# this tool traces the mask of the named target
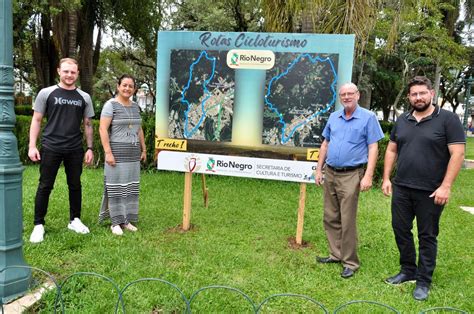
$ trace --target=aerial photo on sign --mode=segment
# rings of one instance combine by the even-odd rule
[[[321,134],[329,115],[337,106],[337,86],[351,80],[354,37],[349,35],[236,33],[184,32],[160,32],[158,36],[156,124],[156,150],[178,150],[197,153],[212,153],[269,158],[307,160],[311,150],[319,147],[322,142]],[[173,145],[173,139],[181,142]]]

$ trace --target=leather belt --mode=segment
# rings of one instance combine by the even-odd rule
[[[360,164],[355,166],[339,167],[334,167],[328,164],[326,164],[327,167],[336,172],[345,172],[352,171],[357,169],[362,168],[366,165],[364,164]]]

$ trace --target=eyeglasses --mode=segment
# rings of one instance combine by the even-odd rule
[[[427,96],[429,93],[429,91],[420,91],[422,92],[417,92],[409,93],[409,97],[414,98],[421,97],[419,98]]]
[[[354,96],[357,92],[348,92],[344,93],[341,93],[338,95],[342,98],[346,97],[350,97]]]

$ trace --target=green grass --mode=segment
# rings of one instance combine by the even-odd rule
[[[466,148],[465,155],[465,159],[467,159],[474,160],[474,137],[467,137]]]
[[[413,284],[396,287],[383,283],[383,279],[399,271],[398,254],[390,223],[390,199],[383,196],[379,188],[361,194],[358,220],[360,269],[353,278],[346,280],[340,277],[341,265],[322,265],[314,263],[316,255],[327,255],[327,245],[322,223],[322,190],[314,185],[308,185],[303,239],[309,243],[307,248],[293,249],[288,246],[288,238],[295,236],[299,188],[298,184],[281,182],[214,176],[207,177],[210,199],[209,208],[204,208],[202,204],[200,177],[194,175],[193,192],[192,231],[178,233],[176,228],[182,221],[182,213],[184,174],[165,172],[142,173],[141,188],[139,233],[127,233],[122,237],[112,236],[108,225],[98,225],[97,220],[103,185],[102,170],[85,169],[83,176],[83,220],[91,229],[90,235],[78,235],[66,229],[68,220],[67,189],[63,170],[61,170],[51,197],[46,223],[45,242],[31,245],[27,240],[32,229],[33,203],[38,177],[38,167],[29,165],[24,172],[23,187],[24,237],[24,256],[29,265],[43,269],[61,280],[76,272],[93,272],[109,277],[122,289],[127,283],[142,278],[160,278],[176,284],[188,298],[200,288],[211,285],[224,285],[239,289],[258,304],[271,295],[281,293],[303,294],[320,302],[330,311],[351,300],[369,300],[389,305],[404,313],[416,313],[432,307],[448,306],[474,312],[473,254],[474,244],[474,216],[461,210],[460,205],[474,206],[472,187],[474,180],[474,170],[462,170],[455,185],[450,203],[446,206],[441,220],[437,266],[430,296],[427,302],[415,302],[411,295]],[[113,313],[117,296],[111,284],[96,277],[76,275],[64,285],[64,299],[67,313]],[[124,295],[127,313],[171,312],[184,310],[184,304],[174,289],[158,282],[143,282],[129,288]],[[250,312],[251,307],[238,294],[222,289],[209,289],[199,293],[191,305],[194,313],[222,312]],[[282,298],[271,300],[264,308],[266,312],[278,313],[297,312],[316,312],[317,307],[301,299]],[[51,312],[54,298],[52,292],[29,312]],[[364,306],[355,304],[344,313],[375,311],[379,309],[369,304]]]

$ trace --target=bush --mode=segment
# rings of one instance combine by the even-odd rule
[[[393,122],[385,121],[379,121],[380,124],[383,132],[386,133],[390,134],[392,129],[394,125],[394,123]]]
[[[147,161],[142,165],[146,169],[154,169],[156,164],[154,159],[155,131],[155,116],[151,114],[142,114],[142,126],[144,133],[147,150]],[[17,116],[17,122],[14,129],[14,132],[18,140],[19,153],[21,162],[25,164],[32,164],[28,157],[29,129],[31,122],[31,116]],[[389,141],[389,136],[386,131],[385,137],[378,142],[379,148],[379,153],[374,174],[374,180],[375,184],[380,184],[383,174],[383,162],[386,148]],[[94,158],[95,160],[94,167],[99,167],[103,166],[104,160],[104,153],[101,145],[99,131],[99,120],[92,120],[94,132]]]
[[[16,136],[18,144],[18,148],[20,161],[24,164],[32,164],[32,163],[28,156],[29,132],[32,116],[18,115],[16,117],[16,123],[13,132]]]
[[[13,131],[17,138],[20,161],[24,164],[30,164],[34,163],[28,158],[29,131],[32,117],[24,115],[16,115],[16,124]],[[144,132],[147,149],[147,160],[144,166],[147,170],[155,167],[154,155],[155,117],[152,115],[143,115],[142,117],[143,121],[142,126]],[[93,167],[99,167],[103,166],[104,160],[104,154],[100,140],[99,129],[99,120],[92,120],[94,133],[93,149],[94,153],[94,163]],[[40,147],[40,140],[38,140],[38,150]]]
[[[152,169],[156,167],[155,154],[155,115],[151,113],[142,113],[142,128],[144,133],[146,148],[147,146],[147,160],[144,164],[145,169]]]
[[[19,116],[32,116],[33,114],[33,110],[31,105],[18,105],[13,107],[16,115]]]
[[[389,142],[389,134],[385,132],[385,136],[378,143],[379,154],[378,155],[376,166],[374,173],[374,186],[376,185],[380,185],[382,181],[383,176],[384,160],[385,152]]]

